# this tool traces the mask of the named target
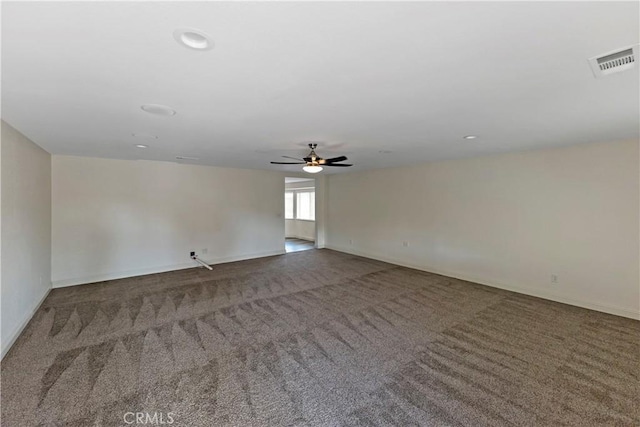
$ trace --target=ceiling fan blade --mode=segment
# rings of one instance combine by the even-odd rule
[[[269,162],[272,164],[285,164],[283,165],[292,164],[306,164],[306,162]]]
[[[347,167],[354,166],[351,164],[344,164],[328,163],[330,164],[325,164],[322,166],[333,167]]]
[[[338,162],[347,160],[347,157],[345,156],[341,156],[332,158],[322,160],[325,164],[330,163]]]
[[[292,159],[300,161],[303,161],[303,159],[291,157],[292,156],[281,156],[284,158]]]

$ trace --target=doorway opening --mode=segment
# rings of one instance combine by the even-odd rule
[[[307,250],[315,248],[316,227],[315,208],[315,179],[309,178],[285,177],[285,192],[284,196],[285,206],[285,250],[287,253]]]

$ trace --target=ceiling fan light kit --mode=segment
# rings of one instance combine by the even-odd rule
[[[310,166],[304,166],[303,169],[305,172],[312,173],[317,173],[323,170],[322,166],[312,165]]]
[[[315,151],[318,143],[309,143],[310,153],[305,157],[300,159],[288,156],[282,156],[282,157],[300,161],[296,162],[269,162],[272,164],[285,164],[283,165],[299,164],[303,165],[303,171],[310,173],[317,173],[323,170],[322,166],[339,167],[349,167],[353,165],[349,164],[337,163],[347,160],[347,156],[341,156],[328,159],[324,159],[316,154]]]

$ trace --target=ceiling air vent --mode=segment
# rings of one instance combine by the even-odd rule
[[[623,71],[634,67],[639,59],[638,55],[639,51],[639,45],[634,46],[614,51],[589,59],[590,65],[595,77],[598,78],[611,74]]]

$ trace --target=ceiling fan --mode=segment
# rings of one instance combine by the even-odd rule
[[[303,171],[310,173],[317,173],[323,170],[322,166],[345,167],[349,167],[353,164],[349,164],[337,163],[347,160],[348,157],[342,156],[326,159],[324,159],[316,154],[315,151],[318,143],[309,143],[310,153],[305,157],[301,159],[288,156],[283,156],[281,157],[297,160],[300,162],[269,162],[272,164],[304,164]]]

